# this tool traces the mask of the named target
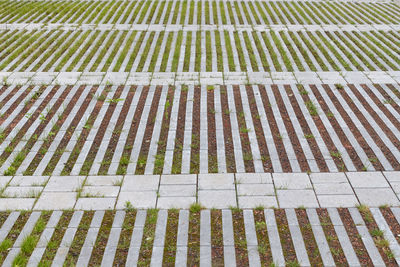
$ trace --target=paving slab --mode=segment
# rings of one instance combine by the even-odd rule
[[[62,210],[75,208],[74,207],[77,197],[77,193],[75,192],[43,192],[37,201],[34,207],[35,210]]]
[[[279,206],[279,207],[284,208],[297,208],[301,207],[310,208],[314,208],[319,206],[317,199],[313,190],[277,190],[277,195]]]
[[[355,192],[361,204],[364,204],[368,206],[377,207],[385,205],[393,206],[397,206],[400,204],[399,200],[396,195],[391,188],[354,188]]]

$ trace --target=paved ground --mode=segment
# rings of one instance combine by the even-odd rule
[[[92,212],[72,211],[37,212],[27,213],[20,212],[0,213],[0,219],[2,223],[0,234],[0,262],[5,266],[51,266],[74,266],[99,266],[144,265],[159,266],[163,265],[190,266],[198,265],[205,266],[217,265],[236,266],[269,266],[273,264],[277,266],[336,266],[340,265],[361,266],[381,266],[398,265],[400,261],[399,230],[400,208],[374,208],[370,209],[363,207],[358,208],[338,209],[293,209],[223,210],[199,210],[194,207],[190,210],[155,210],[101,211]]]
[[[400,264],[400,18],[400,7],[392,1],[269,1],[202,1],[127,1],[123,0],[69,1],[5,1],[0,1],[0,220],[0,266],[122,266],[126,264],[178,266],[273,266],[395,266]]]
[[[64,210],[68,209],[83,210],[120,210],[128,207],[169,209],[173,208],[187,209],[193,204],[198,204],[206,208],[256,208],[260,207],[269,208],[282,208],[353,207],[363,204],[371,207],[392,206],[399,206],[400,188],[400,172],[353,172],[343,173],[313,173],[309,175],[302,173],[261,173],[165,175],[86,176],[26,176],[2,177],[0,181],[2,188],[0,202],[0,210]]]

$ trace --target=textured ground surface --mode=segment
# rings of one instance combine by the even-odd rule
[[[0,239],[0,266],[123,266],[127,263],[142,266],[236,266],[373,266],[400,265],[400,39],[400,7],[391,1],[171,1],[97,1],[0,1]]]
[[[400,247],[398,242],[400,230],[399,222],[400,212],[399,208],[361,208],[297,209],[219,210],[163,210],[95,211],[84,211],[22,212],[0,213],[1,227],[0,263],[6,266],[16,265],[41,266],[59,266],[63,263],[68,266],[119,266],[123,265],[156,266],[166,265],[189,266],[199,265],[206,266],[217,265],[236,266],[269,266],[273,263],[277,266],[348,266],[394,266],[399,264]]]

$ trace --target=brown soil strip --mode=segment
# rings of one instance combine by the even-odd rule
[[[339,90],[342,96],[356,116],[368,132],[369,134],[375,142],[385,155],[388,160],[392,166],[398,169],[400,168],[400,166],[389,149],[387,147],[379,136],[369,123],[365,117],[356,106],[353,101],[347,93],[343,90]],[[383,170],[383,166],[380,163],[375,154],[364,139],[361,139],[365,142],[364,144],[366,148],[364,150],[376,170]],[[357,137],[362,135],[358,132],[358,127],[351,122],[349,125],[350,129],[355,128],[352,132],[354,131]],[[377,116],[373,116],[375,120],[382,129],[386,127],[381,120],[377,120]],[[364,105],[366,105],[365,100],[360,98],[359,93],[355,95],[360,101]],[[349,87],[355,94],[357,90],[354,90],[354,85],[349,85]],[[368,105],[366,109],[371,115],[371,107]],[[362,138],[356,138],[359,140]]]
[[[316,243],[310,222],[309,222],[307,214],[305,209],[296,209],[297,218],[299,223],[300,228],[307,251],[311,266],[323,266],[322,260],[320,254],[317,243]]]
[[[222,211],[220,210],[211,210],[211,246],[212,266],[224,266],[224,254],[223,239],[222,218]]]
[[[26,222],[29,218],[31,214],[31,212],[21,212],[20,216],[18,218],[11,229],[7,236],[1,244],[0,251],[0,264],[4,264],[3,263],[7,256],[11,248],[18,237]]]
[[[314,121],[315,124],[329,151],[334,153],[337,154],[338,150],[332,140],[331,137],[322,121],[319,115],[315,115],[317,116],[311,116]],[[304,89],[303,85],[299,85],[297,86],[300,92],[300,94],[304,102],[304,103],[312,101],[308,95],[308,92]],[[333,161],[334,161],[338,169],[342,171],[346,171],[347,170],[342,159],[337,157],[333,157]],[[327,105],[323,108],[327,109]],[[327,113],[330,114],[332,113]]]
[[[283,172],[292,172],[292,170],[286,151],[282,141],[281,135],[279,131],[275,117],[271,107],[271,103],[269,101],[268,95],[267,95],[265,86],[260,85],[259,88],[262,101],[263,101],[264,109],[272,134],[273,139],[279,158],[282,168]]]
[[[43,151],[47,151],[50,146],[54,140],[61,127],[76,104],[76,102],[84,91],[85,86],[81,86],[76,92],[75,94],[65,109],[59,117],[57,121],[52,128],[50,132],[53,133],[48,135],[38,151],[26,170],[24,171],[24,175],[32,175],[43,158],[45,154],[41,152]]]
[[[241,96],[241,94],[239,86],[233,86],[234,102],[235,102],[236,110],[236,115],[238,123],[240,137],[241,141],[243,156],[244,163],[246,172],[254,172],[254,166],[253,157],[250,145],[250,139],[249,141],[248,131],[252,130],[254,129],[249,129],[246,124],[242,103]]]
[[[290,230],[288,224],[286,216],[285,211],[284,209],[276,209],[275,212],[278,230],[280,238],[284,256],[286,263],[294,263],[298,262],[297,259],[292,239],[291,238]]]
[[[143,110],[146,100],[148,94],[149,88],[148,86],[144,86],[142,90],[136,109],[134,114],[132,120],[127,139],[126,139],[123,153],[122,154],[120,163],[117,170],[117,174],[125,174],[126,172],[127,165],[129,164],[130,157],[135,139]]]
[[[16,108],[28,94],[33,88],[33,86],[30,86],[19,96],[3,114],[1,114],[0,119],[0,124],[1,126],[4,122],[12,113]],[[16,86],[0,103],[0,107],[3,107],[21,88],[21,86]],[[6,90],[2,90],[0,95]]]
[[[117,145],[119,140],[120,135],[122,131],[126,117],[128,114],[129,106],[130,108],[136,89],[136,87],[132,86],[129,91],[128,94],[116,123],[110,140],[105,154],[99,170],[99,175],[103,175],[107,174]]]
[[[152,255],[153,243],[155,235],[155,231],[157,220],[158,214],[158,210],[154,209],[150,209],[147,213],[147,216],[145,224],[143,231],[143,235],[138,261],[138,266],[148,266],[150,265],[151,255]]]
[[[190,266],[199,266],[200,258],[200,212],[190,212],[189,219],[188,241],[188,246],[187,265]]]
[[[359,234],[354,223],[348,210],[343,208],[339,208],[338,211],[345,228],[348,236],[355,251],[359,259],[362,266],[373,266],[372,262],[365,247]]]
[[[72,217],[73,213],[72,211],[65,211],[62,215],[49,242],[48,243],[45,251],[40,262],[39,266],[50,266],[56,254],[58,248],[67,229],[69,223]]]
[[[241,210],[234,210],[233,212],[232,210],[233,225],[234,239],[236,256],[236,260],[237,266],[249,266],[248,258],[247,243],[244,224],[243,214]]]
[[[257,238],[258,244],[258,249],[262,266],[270,266],[273,262],[271,247],[269,241],[267,226],[265,220],[264,211],[262,210],[254,210],[255,227],[256,231]]]
[[[0,164],[2,165],[10,155],[13,152],[6,152],[9,151],[13,151],[19,142],[24,136],[32,124],[33,124],[43,111],[56,92],[59,88],[59,86],[54,86],[50,93],[45,98],[40,105],[26,122],[13,139],[7,147],[11,149],[7,149],[1,154],[0,159]],[[30,102],[36,102],[32,98]]]
[[[390,104],[400,115],[400,107],[396,102],[396,100],[391,97],[379,84],[374,84],[375,89],[376,89],[381,93],[384,98],[383,102],[384,101],[386,101],[387,104]],[[397,97],[400,98],[400,92],[395,88],[391,85],[387,85],[389,89],[393,91],[393,92],[397,92]],[[371,90],[368,86],[364,85],[361,86],[366,90],[367,87],[370,91]],[[375,103],[375,100],[374,101]]]
[[[400,226],[397,220],[393,214],[390,208],[386,207],[384,208],[380,208],[380,210],[386,221],[389,227],[397,241],[398,242],[400,243]]]
[[[104,100],[107,96],[110,87],[107,86],[102,92],[101,94],[104,98],[98,98],[96,102],[95,106],[92,112],[87,120],[77,141],[61,173],[63,175],[69,175],[72,170],[79,155],[84,145],[93,125],[104,103]]]
[[[220,89],[221,108],[222,112],[222,118],[224,133],[225,152],[226,160],[226,164],[227,172],[230,173],[235,173],[236,171],[236,167],[234,149],[233,144],[232,131],[230,117],[230,113],[227,96],[227,87],[225,86],[221,86]]]
[[[192,117],[192,129],[191,152],[191,156],[190,173],[199,173],[199,168],[200,154],[199,156],[200,148],[200,109],[201,91],[201,87],[199,86],[195,86],[194,89]]]
[[[126,262],[127,257],[130,246],[131,238],[134,226],[136,215],[136,211],[127,211],[124,220],[122,227],[118,244],[116,252],[114,259],[113,266],[124,266]]]
[[[331,255],[332,255],[336,265],[339,266],[348,266],[348,264],[342,248],[339,241],[335,230],[328,213],[326,209],[317,209],[317,211],[320,221],[322,227],[327,241],[330,248]]]
[[[175,141],[174,153],[173,158],[173,162],[172,166],[171,173],[176,174],[177,174],[181,173],[182,159],[182,154],[184,138],[185,126],[186,112],[188,87],[186,85],[182,85],[179,103],[179,108],[178,112],[177,125]]]
[[[347,138],[340,125],[334,116],[333,115],[331,116],[327,116],[331,124],[337,135],[347,152],[357,170],[362,170],[363,166],[364,166],[363,163]],[[318,102],[322,109],[325,114],[333,114],[330,110],[324,99],[320,93],[318,88],[314,85],[311,85],[310,87]],[[331,153],[336,152],[340,153],[340,151],[330,151]],[[343,159],[340,157],[333,157],[341,160]],[[345,171],[342,168],[341,171]]]
[[[268,149],[265,136],[264,133],[261,123],[259,114],[252,86],[246,86],[246,90],[249,102],[249,105],[251,113],[257,139],[264,170],[266,172],[273,172],[273,168]]]
[[[98,129],[95,137],[93,141],[88,154],[80,171],[80,175],[85,175],[89,174],[90,169],[93,164],[95,158],[102,141],[107,128],[117,105],[117,102],[112,101],[114,100],[118,100],[121,95],[124,88],[124,86],[119,86],[113,96],[111,100],[107,100],[110,102],[106,112]]]
[[[311,170],[309,166],[303,150],[301,146],[295,131],[289,115],[287,111],[283,100],[280,94],[280,91],[278,86],[276,85],[272,85],[271,88],[275,96],[276,102],[281,114],[281,116],[287,130],[288,135],[292,144],[297,160],[300,166],[302,172],[306,172]]]
[[[136,170],[135,174],[144,174],[145,168],[146,166],[150,143],[152,138],[156,117],[160,99],[160,96],[162,91],[162,87],[158,86],[155,90],[154,96],[151,105],[150,110],[148,116],[146,127],[144,134],[140,152],[138,158],[137,163]]]
[[[383,233],[378,227],[369,209],[363,206],[360,206],[359,209],[361,215],[367,227],[382,258],[385,263],[386,266],[398,266],[395,259],[393,254],[390,249],[389,244],[389,242],[384,238]]]
[[[43,175],[51,175],[59,160],[64,152],[67,145],[74,132],[76,127],[82,118],[82,114],[84,114],[86,110],[89,105],[92,98],[98,87],[92,87],[89,92],[81,106],[69,126],[59,144],[56,150],[45,169],[43,173]]]
[[[287,85],[284,86],[288,97],[291,102],[294,112],[305,136],[311,150],[313,154],[320,171],[323,172],[328,172],[329,170],[323,156],[315,139],[313,136],[311,131],[306,120],[292,91],[291,86]],[[311,117],[318,116],[319,115],[315,115]]]
[[[77,262],[82,247],[85,241],[94,213],[93,211],[86,211],[83,215],[82,219],[78,227],[73,241],[68,252],[64,265],[65,266],[75,266]]]
[[[96,241],[94,245],[93,249],[89,263],[89,266],[100,266],[107,243],[113,222],[114,217],[115,215],[115,211],[112,211],[108,210],[107,212],[106,210],[101,224]]]
[[[214,87],[212,86],[207,86],[207,120],[208,142],[208,171],[211,173],[217,173],[218,171],[217,147],[216,140],[216,135],[215,114],[214,91]]]
[[[179,211],[177,210],[169,210],[168,213],[168,218],[166,232],[164,248],[163,259],[163,266],[171,266],[171,267],[175,265],[176,245],[177,241],[177,237],[179,218]]]
[[[174,92],[175,88],[169,85],[168,90],[167,99],[165,104],[163,116],[163,119],[161,127],[160,138],[159,138],[157,151],[155,164],[154,169],[154,173],[157,174],[161,174],[163,170],[165,152],[167,144],[169,128],[170,126],[171,113],[174,97]]]

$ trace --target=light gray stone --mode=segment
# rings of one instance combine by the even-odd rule
[[[10,185],[11,186],[43,186],[45,185],[49,178],[49,176],[16,176],[11,180]],[[1,178],[3,178],[2,176],[0,179],[1,182]]]
[[[364,204],[371,207],[378,207],[383,205],[396,206],[400,204],[400,203],[396,195],[391,188],[356,188],[355,191],[358,198],[361,204]]]
[[[237,185],[238,184],[272,184],[272,175],[269,173],[235,173]]]
[[[159,195],[162,197],[169,197],[173,196],[178,197],[195,197],[196,195],[196,185],[161,185],[159,189]]]
[[[322,184],[314,184],[314,189],[317,195],[339,195],[354,194],[352,187],[347,183],[326,183]]]
[[[248,208],[252,209],[254,208],[261,207],[270,208],[274,207],[278,207],[278,203],[275,196],[238,196],[238,200],[239,208],[247,209]]]
[[[312,187],[309,177],[306,173],[275,173],[273,174],[273,178],[275,185],[276,189],[311,189]]]
[[[141,192],[121,192],[119,195],[117,202],[116,209],[123,209],[126,207],[126,203],[130,202],[133,207],[136,208],[155,208],[156,206],[156,202],[157,196],[155,191],[145,191]]]
[[[81,195],[84,197],[100,197],[98,198],[105,197],[117,197],[119,193],[120,189],[120,187],[118,186],[84,186]]]
[[[317,199],[313,190],[277,190],[277,195],[280,208],[299,208],[297,207],[314,208],[319,207]]]
[[[310,174],[310,178],[315,188],[315,184],[322,183],[344,183],[348,182],[348,181],[345,174],[342,172],[339,172],[335,173],[312,173]]]
[[[36,210],[55,210],[72,209],[74,206],[76,201],[77,193],[73,192],[43,192],[37,202],[34,208]]]
[[[31,210],[33,207],[35,200],[34,198],[0,198],[0,210],[4,211],[9,210]]]
[[[325,208],[332,207],[354,207],[359,204],[359,203],[355,195],[317,195],[318,200],[321,207]]]
[[[115,185],[122,182],[124,177],[119,175],[110,175],[108,176],[88,176],[86,181],[86,185],[97,186],[117,186]]]
[[[196,197],[162,197],[162,196],[158,198],[157,203],[157,208],[162,209],[169,209],[173,208],[182,209],[189,209],[192,204],[196,203]]]
[[[159,175],[126,175],[122,186],[121,188],[121,192],[128,192],[143,191],[154,190],[154,191],[158,190],[159,183],[160,177]]]
[[[109,210],[114,208],[116,200],[116,198],[112,198],[109,197],[105,198],[79,198],[76,203],[75,208],[77,210]]]
[[[214,174],[199,174],[198,177],[198,186],[199,190],[231,190],[235,189],[234,180],[234,175],[232,174],[216,174],[212,173]]]
[[[51,176],[45,188],[44,189],[45,192],[74,192],[81,187],[85,178],[84,176]]]
[[[197,181],[197,175],[193,174],[181,174],[177,175],[161,175],[160,185],[167,185],[172,184],[179,185],[188,184],[192,184],[196,185]]]
[[[271,196],[275,195],[275,190],[273,184],[237,184],[237,191],[239,196]]]
[[[372,188],[385,187],[389,187],[389,185],[385,178],[381,172],[348,172],[346,174],[351,184],[354,188]]]
[[[236,195],[234,190],[199,190],[198,195],[198,202],[203,206],[207,208],[222,208],[237,207],[236,199]]]

